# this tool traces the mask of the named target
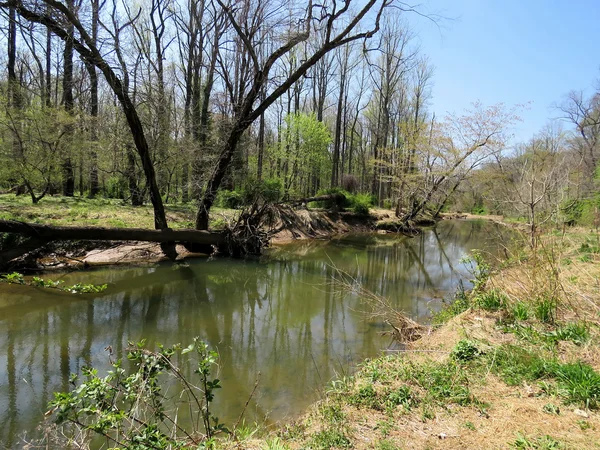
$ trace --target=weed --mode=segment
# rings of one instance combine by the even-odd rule
[[[391,441],[387,440],[382,440],[378,442],[376,447],[374,448],[377,450],[400,450],[400,447],[395,444]]]
[[[476,345],[472,341],[466,340],[460,340],[452,351],[450,356],[456,361],[460,362],[464,362],[472,360],[481,355],[481,352]]]
[[[570,341],[578,345],[582,345],[589,341],[590,337],[589,329],[586,323],[582,322],[575,323],[569,323],[547,334],[547,336],[550,340],[559,341]]]
[[[550,436],[548,435],[532,439],[528,438],[524,435],[518,432],[518,437],[511,446],[512,447],[518,449],[528,449],[551,450],[556,450],[564,448],[562,444]]]
[[[279,437],[274,437],[269,439],[265,442],[265,445],[261,448],[264,450],[288,450],[289,446],[282,442]]]
[[[39,277],[35,276],[32,277],[31,285],[33,286],[51,288],[58,288],[58,287],[62,281],[62,280],[55,281],[49,280],[45,280]]]
[[[560,413],[560,408],[557,406],[551,403],[549,403],[545,405],[544,404],[543,411],[549,414],[555,415],[559,415]]]
[[[488,291],[482,292],[476,296],[475,301],[476,305],[482,309],[489,311],[497,311],[504,308],[506,305],[508,300],[505,294],[496,289],[492,289]]]
[[[422,422],[426,422],[427,420],[431,420],[435,418],[435,414],[431,406],[429,405],[423,405],[421,414],[421,418]]]
[[[474,277],[471,281],[473,285],[473,290],[477,292],[483,289],[489,278],[491,273],[491,268],[490,264],[486,262],[482,254],[479,250],[473,250],[470,256],[462,258],[461,262],[469,266],[469,268]]]
[[[211,379],[211,370],[216,363],[217,353],[208,349],[207,344],[197,338],[189,347],[182,349],[179,345],[168,348],[160,346],[158,352],[144,349],[145,341],[130,345],[127,356],[133,368],[130,374],[122,367],[122,359],[112,363],[112,368],[105,377],[99,377],[97,369],[83,368],[82,373],[85,378],[72,392],[55,393],[50,406],[58,424],[68,424],[75,428],[63,428],[62,433],[73,432],[74,436],[64,436],[69,440],[85,430],[91,430],[121,448],[150,448],[155,449],[182,448],[191,439],[201,448],[213,448],[211,441],[216,432],[226,430],[212,414],[211,406],[214,396],[214,390],[220,387],[219,379]],[[192,437],[193,431],[184,431],[169,414],[164,406],[163,377],[168,374],[175,378],[189,397],[194,399],[194,406],[205,427],[206,442],[201,442]],[[201,388],[191,386],[188,380],[182,379],[181,370],[171,361],[178,353],[182,355],[193,351],[198,361],[195,373],[199,375]],[[70,380],[76,385],[79,376],[73,375]],[[200,397],[195,392],[203,392]]]
[[[25,283],[23,275],[19,273],[16,272],[8,274],[5,274],[0,277],[0,280],[4,281],[11,284],[23,284]]]
[[[285,424],[277,433],[280,438],[287,440],[302,439],[305,434],[305,429],[306,429],[304,425],[300,423],[292,423],[290,424]]]
[[[388,394],[386,400],[386,404],[391,407],[399,406],[403,406],[407,411],[411,409],[411,407],[418,403],[417,399],[412,394],[409,386],[401,386],[401,387],[393,391]]]
[[[593,257],[589,254],[586,253],[579,257],[578,260],[581,262],[588,263],[593,261]]]
[[[67,286],[63,288],[64,291],[72,293],[100,293],[107,289],[107,284],[98,285],[90,284],[77,283],[77,284],[71,286]]]
[[[530,315],[530,311],[529,306],[524,302],[520,301],[516,303],[515,303],[513,307],[512,308],[512,316],[517,320],[525,321],[529,319]]]
[[[520,384],[524,381],[532,381],[539,380],[550,375],[549,366],[551,363],[528,351],[520,347],[512,345],[502,345],[496,349],[493,355],[489,355],[491,369],[503,379],[508,385],[516,385]]]
[[[504,345],[497,348],[490,364],[491,369],[500,376],[507,384],[516,385],[526,381],[534,381],[555,379],[558,384],[557,388],[545,381],[540,386],[542,390],[551,395],[558,393],[568,403],[579,403],[588,408],[598,408],[600,399],[600,375],[593,370],[589,365],[581,363],[562,364],[552,360],[547,360],[524,349],[511,345]]]
[[[544,323],[554,323],[556,316],[557,303],[556,299],[551,296],[544,296],[538,297],[536,300],[534,312],[536,318]]]
[[[322,404],[319,409],[321,416],[330,423],[333,424],[341,422],[345,419],[346,416],[341,407],[339,403],[328,403],[326,404]]]
[[[455,403],[463,406],[475,403],[476,401],[468,386],[468,379],[467,375],[463,369],[452,361],[445,363],[434,363],[426,364],[413,371],[412,375],[417,383],[424,389],[426,393],[423,401],[428,403],[437,404],[443,406],[447,403]]]
[[[250,439],[260,431],[260,426],[256,422],[250,426],[246,424],[244,419],[241,424],[235,428],[232,432],[235,438],[239,441],[244,441]]]
[[[394,425],[392,421],[380,421],[376,423],[376,428],[380,430],[382,435],[386,438],[390,433],[390,432],[394,427]]]
[[[325,450],[333,447],[338,448],[351,448],[351,443],[347,436],[337,429],[325,429],[313,435],[310,441],[310,448],[317,450]]]
[[[475,431],[476,429],[475,425],[472,422],[468,421],[464,423],[465,428],[466,428],[472,431]]]
[[[352,387],[354,383],[354,377],[347,377],[345,376],[340,379],[331,381],[328,389],[327,390],[327,394],[344,394],[349,392]]]
[[[587,430],[591,428],[591,426],[589,422],[585,420],[578,420],[577,423],[582,431],[583,431]]]
[[[564,398],[570,403],[579,403],[583,404],[588,408],[598,408],[600,399],[600,375],[593,370],[589,365],[578,362],[579,363],[557,365],[553,373],[559,381],[559,391]]]
[[[359,389],[357,392],[350,396],[348,401],[351,405],[358,406],[367,407],[375,409],[381,409],[381,405],[378,399],[377,394],[372,384],[367,384]]]

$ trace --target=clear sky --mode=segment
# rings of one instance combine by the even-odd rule
[[[523,120],[514,130],[516,141],[526,141],[541,129],[549,119],[560,115],[551,105],[559,102],[570,90],[582,90],[591,93],[596,80],[600,79],[600,0],[421,0],[420,11],[440,14],[450,19],[441,19],[439,27],[424,19],[418,19],[411,15],[409,21],[421,42],[422,53],[427,54],[435,67],[431,106],[438,116],[443,116],[448,112],[461,112],[477,99],[486,105],[502,102],[508,106],[530,102],[529,109],[521,114]]]

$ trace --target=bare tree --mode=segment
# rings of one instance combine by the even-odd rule
[[[353,41],[370,38],[379,31],[381,17],[386,8],[390,6],[391,0],[376,1],[371,0],[359,9],[356,14],[352,14],[349,1],[340,6],[336,2],[314,5],[311,0],[304,11],[288,15],[288,20],[284,22],[280,12],[281,8],[261,2],[257,2],[254,13],[270,5],[270,10],[264,12],[265,17],[277,18],[279,25],[284,24],[285,28],[281,45],[261,63],[255,50],[256,31],[252,28],[241,22],[234,3],[226,4],[219,2],[226,13],[229,21],[244,46],[249,57],[247,71],[251,75],[239,94],[233,107],[234,115],[230,131],[224,142],[222,150],[205,189],[196,218],[196,229],[208,229],[209,213],[216,197],[216,193],[231,162],[236,148],[243,134],[257,118],[322,58],[331,51]],[[255,106],[260,94],[268,81],[273,67],[286,55],[301,43],[309,39],[314,27],[325,27],[325,38],[322,44],[290,75],[276,84],[272,90]],[[360,31],[359,27],[371,19],[371,27],[364,31]],[[369,17],[369,13],[375,13],[374,17]]]

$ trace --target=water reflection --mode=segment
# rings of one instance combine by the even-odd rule
[[[348,273],[370,290],[387,297],[413,317],[423,319],[432,307],[431,299],[453,290],[465,271],[458,261],[472,248],[489,248],[493,225],[474,222],[445,222],[415,238],[381,235],[350,235],[328,241],[299,242],[272,249],[264,261],[239,261],[226,259],[196,260],[183,267],[167,265],[150,268],[118,268],[60,275],[66,282],[109,283],[109,290],[98,296],[77,296],[56,291],[20,286],[0,285],[0,421],[0,442],[10,448],[19,446],[19,437],[24,432],[33,437],[53,391],[69,389],[69,373],[77,372],[84,366],[107,367],[106,347],[111,346],[115,354],[121,354],[129,342],[146,338],[149,343],[190,343],[196,335],[206,340],[220,352],[223,389],[218,394],[217,412],[224,421],[234,421],[242,410],[260,371],[260,384],[247,414],[276,420],[299,412],[317,396],[316,390],[334,376],[348,371],[363,358],[375,355],[390,342],[380,334],[380,324],[369,323],[361,312],[360,299],[341,293],[335,281],[335,267]]]

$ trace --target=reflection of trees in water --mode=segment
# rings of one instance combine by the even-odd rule
[[[258,372],[262,372],[257,401],[251,408],[263,413],[274,408],[275,415],[297,411],[297,405],[305,405],[314,390],[336,374],[348,369],[353,360],[374,354],[388,342],[355,311],[361,309],[358,298],[340,295],[335,280],[335,266],[347,272],[368,288],[394,300],[399,307],[416,316],[426,312],[428,291],[432,289],[450,289],[457,281],[456,264],[477,238],[489,233],[476,223],[455,224],[448,221],[414,239],[370,235],[366,240],[355,237],[327,242],[309,242],[302,249],[304,258],[284,258],[281,250],[276,260],[260,263],[229,260],[197,261],[186,266],[105,271],[112,282],[107,293],[93,300],[38,291],[39,298],[28,303],[31,309],[20,305],[4,308],[2,324],[8,335],[0,339],[0,361],[6,361],[6,372],[1,374],[2,410],[0,418],[5,425],[0,433],[0,439],[6,445],[18,430],[29,429],[40,418],[53,391],[67,389],[69,374],[84,365],[106,367],[107,356],[103,349],[109,345],[121,356],[129,341],[147,338],[148,345],[181,343],[188,344],[197,334],[219,350],[224,388],[217,398],[222,398],[220,418],[235,419],[249,395]],[[18,405],[28,405],[27,409],[19,412]],[[187,374],[191,376],[192,367],[187,367]]]

